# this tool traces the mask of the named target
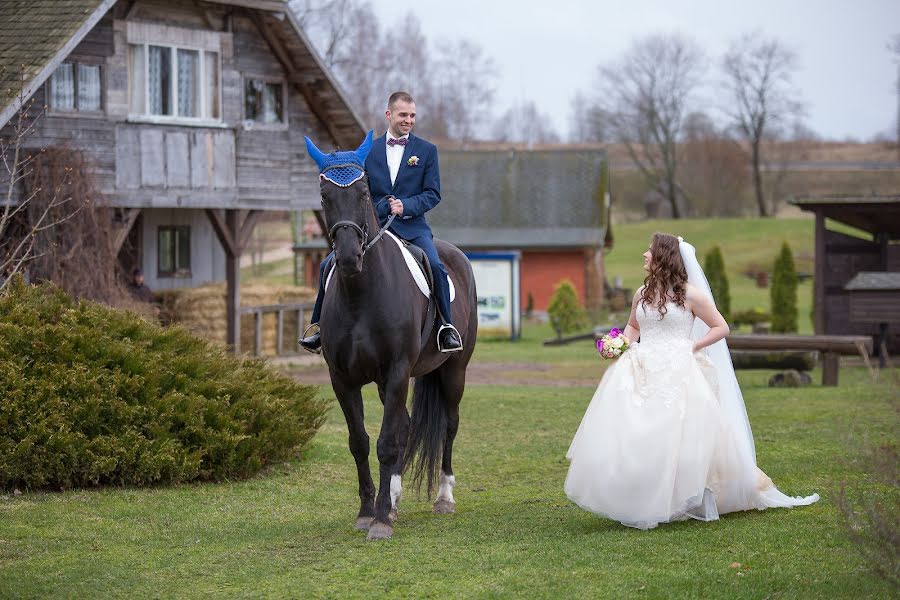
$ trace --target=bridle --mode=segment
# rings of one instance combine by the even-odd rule
[[[362,248],[362,256],[364,257],[367,251],[378,242],[393,222],[396,216],[395,214],[391,214],[386,223],[379,231],[371,241],[368,240],[368,223],[364,223],[362,227],[357,223],[351,220],[342,220],[337,222],[330,227],[327,235],[332,242],[332,250],[335,250],[334,235],[340,229],[349,228],[356,232],[360,240]],[[322,175],[331,170],[342,168],[352,168],[359,169],[359,165],[351,163],[344,163],[330,166],[322,171]],[[340,187],[348,187],[359,180],[357,179],[345,185],[339,184],[330,179],[326,180]],[[368,179],[364,171],[360,179]],[[324,194],[322,200],[323,206],[325,201]]]

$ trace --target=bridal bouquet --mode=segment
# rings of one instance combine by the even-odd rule
[[[629,348],[629,339],[617,328],[612,328],[609,333],[603,336],[597,341],[596,346],[598,351],[602,357],[609,359],[617,358]]]

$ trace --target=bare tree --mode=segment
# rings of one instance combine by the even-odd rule
[[[609,115],[609,124],[617,140],[623,143],[630,157],[651,187],[662,195],[671,206],[673,218],[681,218],[685,213],[678,198],[685,195],[678,182],[678,143],[681,137],[683,122],[705,67],[704,54],[695,42],[679,34],[655,34],[634,42],[628,51],[618,60],[600,67],[598,73],[598,107]]]
[[[60,216],[60,209],[71,202],[71,198],[61,194],[65,181],[55,182],[53,189],[45,190],[38,185],[27,186],[46,149],[29,149],[26,145],[46,107],[36,107],[34,99],[24,97],[26,74],[24,65],[20,71],[18,89],[7,89],[0,105],[5,106],[15,103],[19,106],[18,111],[0,132],[0,161],[3,165],[0,177],[4,189],[0,219],[0,290],[4,289],[12,276],[26,271],[28,264],[41,255],[35,253],[35,243],[48,231],[70,217],[65,211]],[[6,66],[0,66],[0,76],[6,71]]]
[[[759,215],[768,216],[774,213],[767,201],[761,172],[765,159],[763,155],[764,143],[767,139],[776,139],[781,129],[803,113],[803,104],[796,100],[798,94],[792,87],[792,77],[798,66],[796,54],[775,38],[770,38],[758,31],[742,36],[733,42],[722,60],[722,68],[728,93],[725,108],[734,129],[749,147],[753,183]]]
[[[534,102],[529,101],[509,107],[495,122],[492,133],[492,138],[498,141],[525,144],[529,146],[545,143],[561,143],[561,136],[554,127],[548,115],[539,111]]]
[[[602,108],[593,103],[582,92],[576,92],[570,103],[570,128],[568,140],[572,143],[607,143],[613,140],[610,124],[610,115]]]

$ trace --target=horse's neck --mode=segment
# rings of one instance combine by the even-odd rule
[[[350,277],[341,276],[339,269],[335,269],[334,273],[339,282],[342,294],[352,304],[354,300],[360,300],[364,303],[376,296],[391,295],[395,293],[386,282],[385,278],[390,269],[389,258],[389,253],[393,250],[389,244],[393,243],[386,234],[382,238],[366,251],[363,261],[362,271],[357,275]],[[381,230],[373,212],[373,217],[369,224],[370,232],[370,241]]]

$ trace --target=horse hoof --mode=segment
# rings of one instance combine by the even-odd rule
[[[398,518],[398,509],[395,507],[390,510],[388,517],[389,516],[390,523],[392,524],[396,522]]]
[[[373,522],[370,527],[367,537],[367,540],[378,540],[389,539],[393,533],[393,529],[391,525],[379,522]]]
[[[358,517],[354,528],[358,531],[368,531],[374,518],[372,517]]]
[[[437,514],[451,514],[455,513],[455,503],[445,500],[439,500],[434,503],[433,508],[433,512]]]

